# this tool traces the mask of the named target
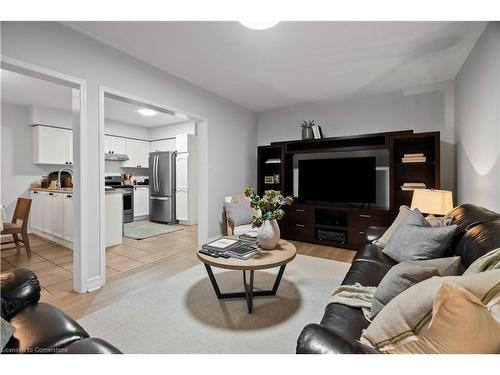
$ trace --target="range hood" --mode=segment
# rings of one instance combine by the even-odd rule
[[[125,161],[129,160],[129,159],[128,155],[124,154],[106,153],[105,154],[105,160],[108,161]]]

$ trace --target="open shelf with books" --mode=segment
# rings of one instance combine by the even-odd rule
[[[406,135],[396,135],[391,137],[390,148],[390,176],[392,188],[390,192],[391,210],[391,217],[394,218],[397,214],[398,210],[401,205],[409,205],[410,207],[414,189],[440,189],[440,138],[439,131]]]

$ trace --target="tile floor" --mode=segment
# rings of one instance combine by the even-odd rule
[[[73,256],[71,250],[34,235],[30,235],[32,256],[28,258],[23,247],[18,255],[13,243],[1,247],[1,273],[7,272],[24,267],[31,269],[36,273],[42,287],[42,295],[41,300],[47,302],[71,292],[73,280]],[[124,237],[121,245],[107,248],[106,255],[106,277],[108,278],[183,251],[195,251],[197,247],[197,226],[183,226],[182,230],[142,240],[135,240]],[[7,237],[4,241],[11,240]]]

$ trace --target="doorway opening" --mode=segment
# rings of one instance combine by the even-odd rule
[[[26,206],[21,221],[28,235],[17,235],[18,239],[24,237],[24,247],[2,245],[2,271],[26,267],[36,272],[42,287],[42,299],[47,301],[74,290],[81,293],[89,290],[85,269],[86,220],[87,216],[85,188],[79,182],[85,180],[86,167],[81,150],[86,148],[86,133],[84,125],[86,113],[85,98],[85,81],[17,60],[2,56],[1,65],[2,115],[2,167],[1,200],[6,209],[9,221],[17,207],[22,201]]]
[[[203,172],[199,167],[200,161],[205,159],[200,156],[206,148],[206,131],[199,132],[206,124],[206,120],[201,117],[141,98],[100,86],[99,99],[99,123],[101,143],[101,176],[102,180],[101,209],[101,282],[120,273],[167,258],[180,252],[195,251],[203,235],[200,229],[205,227],[204,207],[200,207],[201,195],[206,189]]]

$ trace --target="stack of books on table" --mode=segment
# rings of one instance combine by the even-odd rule
[[[250,231],[240,235],[239,238],[240,241],[252,244],[256,244],[257,242],[257,237],[258,231],[256,230],[252,230]]]
[[[201,249],[217,254],[223,254],[228,255],[232,257],[245,260],[250,258],[257,254],[260,250],[258,248],[256,244],[248,243],[248,242],[230,238],[222,238],[203,245]]]
[[[426,189],[426,187],[425,183],[422,183],[411,182],[407,183],[403,183],[403,184],[401,187],[402,190],[407,191],[412,191],[418,189]]]
[[[426,158],[424,154],[422,153],[413,153],[411,154],[404,154],[402,158],[402,163],[419,163],[426,162]]]

